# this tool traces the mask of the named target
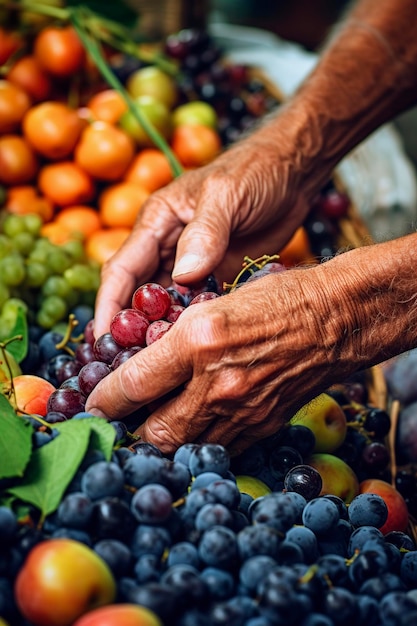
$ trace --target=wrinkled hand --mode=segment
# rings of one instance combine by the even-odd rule
[[[292,146],[285,150],[285,141],[262,131],[246,139],[221,155],[209,165],[184,174],[168,186],[153,194],[141,211],[134,229],[124,245],[103,268],[101,285],[97,297],[95,317],[95,331],[96,337],[108,331],[111,319],[116,312],[126,307],[135,288],[150,279],[167,286],[173,278],[178,282],[185,285],[198,283],[215,270],[218,280],[230,282],[240,270],[244,255],[256,258],[264,254],[276,254],[288,241],[308,212],[308,202],[299,191],[301,185],[299,178],[290,167]]]
[[[89,396],[86,409],[94,414],[117,420],[177,389],[177,395],[161,404],[138,430],[143,440],[154,443],[166,453],[174,452],[180,444],[192,441],[218,442],[229,447],[232,453],[240,452],[254,441],[271,434],[305,402],[338,378],[338,362],[332,358],[337,351],[328,348],[327,341],[336,334],[323,326],[325,320],[332,324],[335,316],[330,315],[332,279],[324,275],[332,262],[306,269],[296,269],[268,276],[242,286],[230,294],[187,308],[170,330],[159,340],[141,351],[101,381]],[[341,295],[335,292],[333,299],[336,303]]]

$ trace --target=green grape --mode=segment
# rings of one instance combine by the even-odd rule
[[[39,236],[40,231],[43,224],[42,218],[36,214],[26,214],[22,216],[25,226],[27,232],[34,236]]]
[[[30,233],[25,231],[17,234],[14,236],[13,241],[15,247],[18,252],[24,256],[28,256],[33,248],[34,244],[34,236]]]
[[[48,260],[49,267],[50,267],[52,272],[56,274],[63,274],[71,265],[71,260],[68,254],[56,245],[49,255]]]
[[[14,249],[13,242],[11,239],[4,234],[0,234],[0,259],[5,257],[12,253]]]
[[[63,319],[67,314],[68,310],[66,302],[58,296],[54,295],[50,295],[43,299],[42,304],[39,310],[38,314],[42,311],[44,315],[45,315],[52,320],[54,324],[59,321]]]
[[[26,265],[26,274],[25,285],[32,288],[36,287],[40,287],[44,284],[48,277],[48,270],[45,264],[30,260]]]
[[[18,297],[10,297],[4,304],[1,311],[1,314],[6,316],[10,314],[16,316],[19,309],[23,309],[25,315],[28,311],[28,306],[26,302],[22,299]]]
[[[56,275],[53,275],[48,277],[42,287],[42,294],[45,296],[55,295],[60,297],[66,300],[68,296],[72,290],[72,288],[64,277]]]
[[[55,324],[56,320],[44,311],[41,309],[37,312],[36,317],[36,323],[41,327],[48,330],[52,328]]]
[[[26,274],[25,265],[22,257],[16,253],[0,259],[0,275],[5,285],[14,286],[20,285],[24,281]]]
[[[48,262],[49,255],[49,251],[41,249],[36,248],[36,245],[35,247],[28,256],[27,258],[29,262],[32,262],[46,265]],[[49,271],[48,269],[48,273],[49,275]]]
[[[26,229],[24,221],[21,216],[13,214],[8,214],[5,218],[3,222],[3,231],[8,237],[14,238],[18,234],[26,231]]]
[[[82,241],[74,239],[64,243],[60,246],[71,258],[73,262],[79,262],[85,260],[85,255],[84,246]]]
[[[87,291],[91,290],[95,286],[91,284],[94,282],[94,278],[90,268],[86,265],[82,264],[75,264],[64,272],[64,276],[68,282],[72,287],[81,291]]]
[[[4,304],[10,297],[10,291],[8,287],[2,282],[0,282],[0,308],[2,308]]]

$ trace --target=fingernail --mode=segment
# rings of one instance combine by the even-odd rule
[[[107,419],[109,418],[100,410],[94,407],[88,409],[88,413],[91,413],[93,416],[102,418]]]
[[[196,254],[190,253],[183,256],[176,264],[173,270],[173,276],[174,278],[178,276],[190,273],[194,271],[199,268],[200,262],[200,257]]]

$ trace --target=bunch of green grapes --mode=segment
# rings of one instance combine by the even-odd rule
[[[13,327],[18,307],[24,307],[30,322],[48,330],[67,318],[69,311],[80,303],[93,305],[100,279],[100,269],[97,263],[87,258],[82,240],[72,240],[60,245],[53,244],[49,239],[41,236],[42,219],[35,214],[19,215],[3,213],[0,220],[0,340],[7,338],[8,334]]]

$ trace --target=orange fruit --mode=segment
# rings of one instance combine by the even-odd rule
[[[99,200],[99,210],[101,221],[105,226],[116,227],[123,227],[132,228],[143,204],[148,198],[150,194],[145,188],[133,183],[127,182],[123,182],[110,186],[101,193]]]
[[[61,225],[58,221],[55,220],[50,222],[43,225],[40,232],[41,236],[46,238],[50,240],[53,244],[57,245],[61,245],[70,241],[76,237],[68,230]]]
[[[41,66],[34,55],[26,55],[16,60],[7,74],[7,80],[20,87],[31,97],[34,102],[38,102],[49,98],[52,88],[51,80],[49,76]]]
[[[64,208],[56,214],[55,222],[61,226],[64,229],[75,235],[82,235],[84,239],[101,228],[102,224],[97,210],[91,207],[84,205],[75,205]]]
[[[300,264],[311,263],[315,263],[316,261],[311,250],[308,234],[306,230],[303,226],[299,226],[292,237],[283,249],[279,253],[281,263],[288,267],[294,266]]]
[[[38,178],[38,186],[42,193],[54,203],[59,206],[65,206],[88,203],[94,198],[95,192],[95,187],[92,179],[89,174],[72,161],[62,161],[62,162],[47,164],[40,170]]]
[[[38,195],[37,190],[34,186],[26,185],[16,186],[8,188],[5,207],[8,212],[19,215],[34,213],[40,216],[45,223],[51,220],[54,214],[54,210],[53,203],[48,198]]]
[[[122,130],[106,122],[99,121],[93,123],[85,128],[77,145],[75,151],[75,161],[86,172],[97,179],[113,181],[120,179],[126,171],[134,156],[135,152],[135,146],[132,138]]]
[[[18,185],[27,183],[34,179],[38,169],[38,160],[29,143],[22,137],[18,135],[4,135],[0,137],[0,182],[9,185]]]
[[[86,106],[90,111],[94,119],[104,121],[111,124],[116,124],[119,120],[121,116],[128,109],[126,102],[116,90],[112,89],[106,89],[92,96]]]
[[[0,134],[14,132],[19,129],[22,119],[31,106],[31,100],[28,94],[20,87],[7,80],[0,80]]]
[[[210,127],[203,125],[183,125],[175,128],[172,135],[171,142],[172,149],[182,164],[186,167],[196,167],[201,166],[211,161],[217,156],[221,149],[221,140],[217,131]]]
[[[86,56],[84,48],[76,32],[72,26],[58,27],[60,26],[49,26],[40,30],[35,39],[34,44],[34,54],[42,67],[53,76],[64,77],[72,76],[84,68]]]
[[[85,251],[88,258],[96,261],[101,265],[105,263],[123,244],[130,234],[131,230],[130,228],[122,227],[97,230],[87,238],[85,245]]]
[[[33,107],[28,111],[23,120],[23,133],[27,140],[34,149],[42,155],[52,160],[66,158],[72,153],[86,124],[85,120],[81,119],[77,112],[63,103],[52,101],[45,101]]]
[[[171,167],[167,158],[161,150],[150,148],[145,148],[138,153],[134,158],[125,174],[124,179],[129,182],[141,185],[151,193],[163,187],[173,180],[173,175]]]

